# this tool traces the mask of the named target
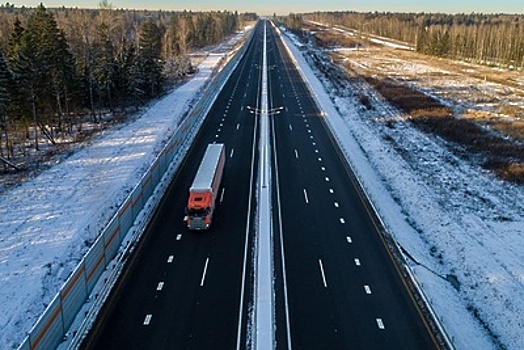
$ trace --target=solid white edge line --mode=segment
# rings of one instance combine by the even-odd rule
[[[239,304],[239,312],[237,334],[237,341],[236,350],[240,350],[244,347],[241,346],[242,326],[244,317],[244,302],[245,294],[244,292],[246,283],[247,267],[249,243],[248,237],[249,237],[251,222],[251,213],[253,190],[255,162],[256,146],[256,137],[254,137],[252,147],[251,162],[250,185],[248,201],[247,216],[245,233],[244,254],[242,274],[241,290]],[[257,135],[258,129],[258,123],[255,118],[253,135]],[[259,107],[260,84],[258,86],[256,107]]]
[[[280,254],[282,270],[283,287],[284,305],[284,311],[286,323],[287,345],[287,350],[292,350],[290,318],[289,311],[289,302],[287,282],[286,265],[285,255],[284,248],[284,241],[283,226],[281,208],[280,190],[279,177],[279,170],[278,166],[276,146],[277,142],[274,127],[274,119],[272,119],[272,126],[273,134],[272,132],[273,144],[274,152],[273,153],[275,168],[275,179],[277,202],[277,208],[279,229],[280,247]],[[286,105],[286,111],[288,111],[288,107]],[[279,50],[279,54],[282,55],[282,54]],[[280,80],[283,77],[279,76]]]
[[[208,265],[209,261],[209,256],[206,260],[203,272],[202,277],[200,284],[200,287],[204,287],[202,286],[204,285],[207,272]]]
[[[323,283],[324,287],[327,288],[327,283],[322,262],[321,259],[318,259],[320,269]]]

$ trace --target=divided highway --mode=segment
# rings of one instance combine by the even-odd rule
[[[268,86],[269,110],[280,110],[279,114],[270,115],[270,138],[272,150],[272,211],[276,336],[276,349],[427,349],[438,348],[401,278],[367,208],[355,187],[338,149],[305,85],[270,23],[262,21],[257,25],[245,56],[218,97],[183,165],[178,172],[135,254],[100,316],[96,326],[81,347],[91,349],[111,348],[134,349],[246,349],[252,340],[255,239],[256,184],[258,155],[258,112],[260,108],[264,27],[267,31]],[[211,231],[189,232],[182,220],[190,186],[207,145],[214,142],[225,144],[227,157],[222,185]]]

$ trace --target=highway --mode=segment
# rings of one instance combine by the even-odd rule
[[[277,262],[277,293],[279,323],[290,325],[278,332],[278,343],[299,349],[430,349],[436,346],[402,282],[383,241],[355,186],[339,150],[330,135],[321,113],[316,106],[305,85],[279,40],[271,40],[270,59],[274,68],[270,70],[273,106],[285,106],[285,113],[273,119],[274,152],[276,156],[274,167],[277,171],[275,191],[275,235],[279,249]]]
[[[253,341],[252,324],[255,242],[254,216],[256,209],[256,186],[258,154],[258,111],[260,107],[264,20],[257,25],[245,56],[219,96],[139,246],[102,311],[96,326],[81,347],[88,349],[249,349]],[[360,195],[319,111],[271,25],[267,22],[269,109],[281,112],[270,116],[270,136],[272,152],[272,211],[276,336],[276,349],[431,349],[437,346],[403,282],[372,218]],[[219,202],[211,231],[189,232],[183,220],[188,191],[208,143],[225,143],[227,156]]]

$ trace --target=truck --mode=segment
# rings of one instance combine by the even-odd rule
[[[189,197],[186,209],[186,221],[188,229],[193,230],[206,230],[210,228],[213,214],[216,206],[216,199],[222,178],[225,162],[225,144],[209,144],[203,157],[189,191]]]

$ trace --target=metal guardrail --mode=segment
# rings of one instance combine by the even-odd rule
[[[78,347],[92,324],[98,312],[123,268],[124,263],[140,238],[178,168],[218,95],[245,53],[253,35],[252,32],[241,49],[237,51],[222,70],[203,88],[204,92],[194,107],[190,109],[176,131],[109,222],[93,245],[69,277],[53,300],[40,317],[20,346],[19,350],[50,349],[58,347],[64,340],[78,313],[89,299],[99,280],[106,268],[114,266],[94,299],[96,299],[69,345],[70,349]],[[134,231],[126,245],[122,245],[132,227]]]

